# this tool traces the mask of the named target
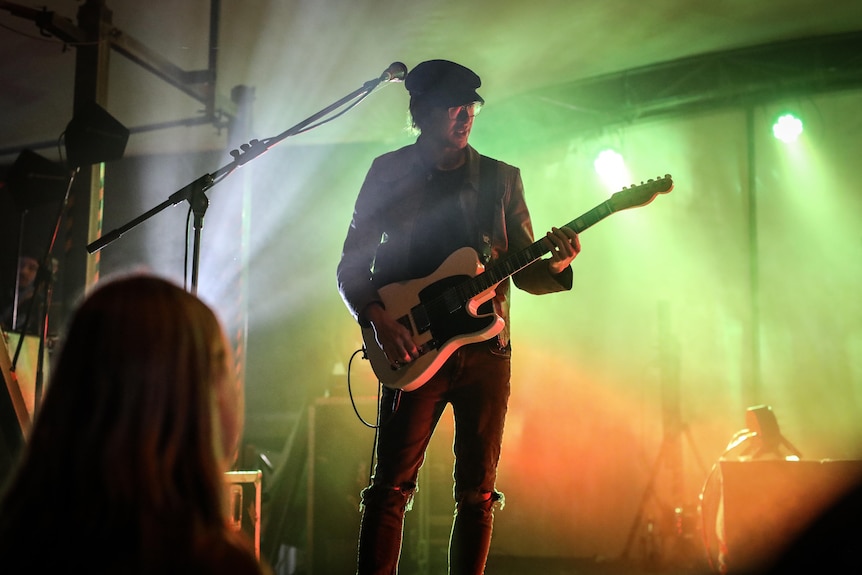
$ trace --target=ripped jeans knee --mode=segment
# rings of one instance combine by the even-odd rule
[[[490,492],[486,491],[473,490],[462,492],[456,495],[456,512],[460,512],[470,510],[480,511],[485,513],[490,512],[495,508],[502,510],[505,506],[505,497],[503,493],[495,490]]]
[[[378,509],[385,508],[398,510],[402,514],[411,509],[417,486],[411,483],[397,486],[390,486],[375,484],[370,485],[361,491],[361,495],[360,510],[364,512],[368,508],[374,508]]]

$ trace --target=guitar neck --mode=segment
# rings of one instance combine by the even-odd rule
[[[487,267],[484,272],[472,278],[466,282],[470,287],[471,294],[467,296],[467,300],[487,290],[541,258],[551,250],[544,237],[520,251],[510,255]],[[563,226],[580,233],[613,213],[614,212],[609,199],[602,203]]]

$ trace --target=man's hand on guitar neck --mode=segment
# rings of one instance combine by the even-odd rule
[[[566,227],[558,228],[553,226],[551,231],[547,232],[546,236],[551,246],[551,257],[549,260],[549,270],[554,274],[559,274],[568,267],[578,254],[581,249],[578,236],[574,231]]]
[[[377,343],[393,366],[403,365],[410,362],[419,357],[419,352],[409,330],[389,315],[380,303],[374,302],[365,307],[362,315],[372,323]]]

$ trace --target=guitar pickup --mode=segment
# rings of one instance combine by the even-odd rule
[[[455,290],[451,289],[444,292],[443,297],[446,309],[449,314],[453,314],[463,308],[465,302]]]
[[[412,317],[418,334],[424,333],[430,329],[430,319],[424,305],[420,304],[413,307],[410,314]],[[407,326],[409,330],[411,326]]]

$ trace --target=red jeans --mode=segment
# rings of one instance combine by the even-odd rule
[[[454,451],[455,455],[454,488],[456,512],[450,538],[449,571],[450,575],[479,575],[483,573],[490,544],[493,521],[493,506],[503,495],[494,489],[509,395],[510,363],[508,350],[498,350],[493,343],[483,342],[462,347],[454,353],[433,378],[415,391],[400,393],[394,415],[392,409],[396,392],[385,389],[381,405],[381,425],[376,446],[377,458],[372,484],[362,492],[363,511],[359,542],[358,575],[396,575],[400,556],[404,514],[409,509],[420,469],[432,434],[447,403],[452,403],[455,423]]]

